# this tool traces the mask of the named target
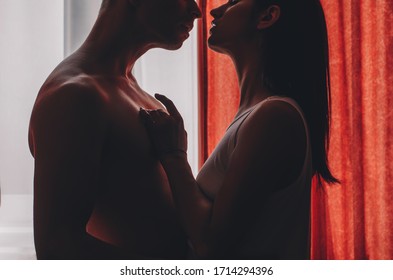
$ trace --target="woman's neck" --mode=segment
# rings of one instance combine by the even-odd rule
[[[235,56],[231,56],[235,66],[237,74],[240,91],[240,101],[239,105],[238,114],[240,114],[246,110],[262,101],[273,94],[273,93],[264,86],[263,79],[263,60],[260,52],[247,50],[248,51],[242,51],[241,54]]]

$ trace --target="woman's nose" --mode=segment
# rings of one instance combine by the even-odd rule
[[[213,18],[218,18],[220,17],[222,13],[221,11],[221,7],[217,7],[217,8],[211,10],[210,13]]]

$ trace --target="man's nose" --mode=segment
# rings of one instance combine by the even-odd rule
[[[192,2],[191,5],[191,15],[195,18],[200,18],[202,17],[202,13],[197,3],[195,2],[197,1],[190,1]]]

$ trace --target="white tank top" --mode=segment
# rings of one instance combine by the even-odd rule
[[[260,212],[255,222],[247,231],[238,246],[235,253],[239,259],[309,259],[309,242],[310,198],[312,171],[312,159],[308,128],[304,115],[298,104],[292,98],[273,96],[266,99],[262,102],[269,100],[279,100],[290,104],[297,109],[303,120],[306,132],[307,140],[307,146],[305,158],[302,170],[296,180],[289,185],[272,194],[267,200],[261,200],[265,204],[260,208]],[[201,190],[213,201],[220,188],[226,175],[232,154],[236,145],[238,130],[250,114],[259,104],[257,104],[237,117],[235,119],[228,128],[223,138],[202,167],[196,179]]]

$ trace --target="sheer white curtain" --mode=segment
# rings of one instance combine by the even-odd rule
[[[37,93],[45,78],[62,58],[64,41],[63,30],[63,0],[0,0],[0,32],[1,36],[0,45],[0,180],[2,195],[2,201],[0,209],[0,259],[28,258],[34,258],[32,231],[32,197],[33,175],[33,161],[28,148],[27,133],[31,110]]]
[[[0,183],[1,193],[0,220],[0,259],[29,259],[34,258],[32,219],[33,161],[28,148],[28,125],[32,107],[39,89],[47,76],[60,61],[80,46],[96,19],[101,0],[0,0],[0,88]],[[189,134],[189,157],[193,170],[197,172],[197,126],[197,79],[196,32],[194,31],[181,50],[174,52],[159,50],[151,50],[137,63],[134,72],[142,87],[151,94],[158,92],[166,95],[174,100],[184,117],[186,128]]]

